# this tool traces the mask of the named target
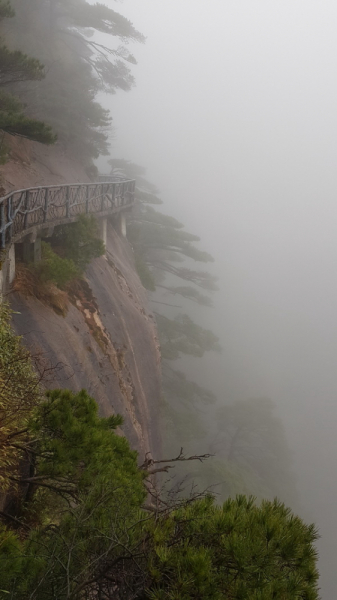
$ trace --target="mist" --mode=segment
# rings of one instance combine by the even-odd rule
[[[334,560],[337,550],[336,479],[335,475],[337,399],[337,326],[336,317],[337,295],[336,263],[337,188],[336,165],[337,141],[337,37],[337,6],[333,1],[258,2],[174,0],[126,0],[119,8],[147,38],[146,44],[134,50],[139,63],[135,70],[137,86],[131,93],[103,99],[114,117],[115,133],[111,152],[147,167],[147,177],[160,188],[165,210],[179,219],[202,239],[202,247],[214,255],[212,270],[219,278],[221,291],[215,296],[215,309],[203,311],[203,324],[219,334],[223,350],[222,356],[209,355],[201,361],[185,361],[185,366],[196,381],[212,389],[221,401],[264,396],[273,399],[283,420],[294,456],[304,516],[316,522],[322,536],[319,544],[322,599],[336,596],[337,584]]]

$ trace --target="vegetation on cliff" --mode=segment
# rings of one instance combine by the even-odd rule
[[[20,338],[15,335],[10,326],[10,312],[8,306],[0,301],[0,410],[1,420],[0,443],[0,484],[2,493],[8,490],[11,485],[11,477],[18,468],[23,456],[27,434],[28,423],[32,410],[40,400],[39,379],[32,368],[30,355],[21,343]]]
[[[11,17],[11,28],[0,27],[2,46],[0,41],[0,85],[6,85],[6,91],[19,96],[25,105],[30,124],[34,119],[48,123],[40,133],[41,141],[46,141],[49,131],[49,143],[56,139],[51,132],[51,127],[62,144],[77,154],[88,167],[92,167],[92,159],[107,152],[109,137],[111,133],[111,117],[95,98],[99,91],[112,94],[119,90],[129,91],[135,82],[129,68],[137,62],[127,48],[128,41],[144,42],[144,38],[129,21],[117,12],[100,3],[92,4],[83,0],[66,0],[47,2],[40,0],[11,0],[11,4],[3,0],[0,6],[0,18]],[[27,121],[24,129],[21,116],[18,125],[21,129],[18,133],[27,135]],[[8,126],[13,132],[13,118]],[[97,32],[101,36],[99,42],[96,38]],[[31,85],[28,80],[35,81]]]
[[[163,494],[154,485],[150,474],[167,469],[156,465],[165,461],[146,460],[141,467],[137,466],[137,457],[125,438],[115,433],[121,417],[98,418],[96,402],[83,390],[76,394],[66,390],[55,390],[42,394],[30,363],[30,357],[10,328],[8,308],[1,303],[0,335],[2,342],[0,354],[1,413],[6,425],[1,438],[1,485],[3,509],[0,513],[0,597],[20,600],[85,599],[96,597],[124,600],[138,599],[161,600],[179,599],[272,598],[286,600],[314,600],[318,599],[315,541],[317,535],[314,526],[305,524],[280,502],[264,501],[259,507],[254,500],[239,496],[218,506],[210,495],[196,494],[180,496],[172,489]],[[173,462],[187,460],[180,454]],[[31,390],[28,397],[25,388]]]
[[[11,135],[19,135],[46,144],[51,144],[55,142],[57,136],[53,132],[51,126],[38,119],[26,116],[23,103],[15,96],[9,93],[3,89],[15,84],[27,81],[39,81],[43,79],[45,75],[44,67],[38,59],[29,56],[20,50],[14,50],[9,48],[0,37],[0,130]],[[15,12],[9,0],[2,0],[0,4],[0,24],[3,19],[11,18],[15,18]],[[4,158],[4,152],[2,152],[2,161]]]
[[[98,237],[97,222],[93,215],[79,215],[78,221],[57,228],[50,242],[42,241],[41,246],[41,260],[35,264],[31,263],[27,265],[17,265],[14,289],[26,295],[31,295],[36,297],[46,304],[50,306],[60,314],[66,314],[69,287],[81,278],[86,268],[93,259],[102,255],[105,250],[103,241]]]

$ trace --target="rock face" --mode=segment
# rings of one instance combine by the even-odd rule
[[[9,151],[9,155],[7,163],[0,166],[0,191],[2,195],[11,191],[21,189],[37,186],[66,184],[67,183],[82,183],[90,181],[88,174],[79,160],[68,153],[61,143],[57,142],[54,146],[46,146],[26,139],[5,134],[4,138],[4,142]]]
[[[148,308],[146,294],[135,270],[132,250],[128,242],[117,233],[113,226],[108,224],[107,256],[93,260],[87,272],[85,280],[79,284],[72,294],[67,314],[63,317],[58,315],[49,307],[32,297],[26,297],[16,292],[9,295],[14,312],[13,319],[14,326],[32,353],[40,355],[45,363],[54,366],[48,387],[66,387],[76,391],[85,387],[98,403],[101,415],[106,416],[113,413],[121,413],[124,418],[123,432],[140,454],[140,460],[148,450],[157,456],[160,451],[157,412],[161,390],[160,354],[155,321]]]

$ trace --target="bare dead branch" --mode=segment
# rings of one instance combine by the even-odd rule
[[[183,448],[181,447],[180,451],[177,457],[173,458],[167,459],[156,460],[150,457],[150,452],[146,453],[144,462],[139,469],[148,471],[149,467],[154,466],[152,465],[159,464],[177,462],[181,462],[198,460],[198,461],[202,462],[214,456],[213,454],[208,453],[201,455],[193,455],[188,457],[184,457]]]

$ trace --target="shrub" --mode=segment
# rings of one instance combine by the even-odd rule
[[[96,218],[92,215],[80,215],[77,221],[73,223],[59,227],[53,238],[52,242],[59,251],[64,252],[65,256],[73,262],[80,272],[84,271],[92,259],[101,256],[105,251],[104,243],[98,236],[97,225]]]
[[[79,276],[80,272],[72,259],[63,258],[54,252],[49,243],[42,242],[42,260],[35,268],[40,280],[43,282],[49,281],[55,283],[58,287],[62,288],[73,279],[78,276]]]

